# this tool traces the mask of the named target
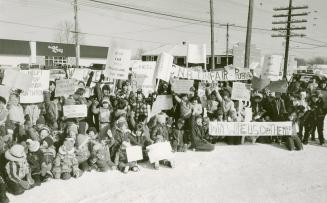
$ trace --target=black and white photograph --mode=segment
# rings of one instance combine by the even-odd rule
[[[0,203],[239,203],[327,203],[327,0],[0,0]]]

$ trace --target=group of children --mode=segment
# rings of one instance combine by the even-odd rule
[[[148,146],[162,142],[170,142],[173,152],[185,152],[190,149],[197,151],[210,151],[214,150],[216,142],[225,141],[229,144],[240,144],[243,137],[214,137],[209,135],[209,121],[215,121],[227,122],[232,121],[244,122],[243,106],[247,105],[252,107],[253,121],[261,122],[268,121],[285,121],[290,119],[293,123],[294,131],[293,135],[282,137],[263,137],[255,138],[258,142],[269,143],[275,141],[280,143],[284,142],[290,150],[303,148],[301,134],[305,128],[304,144],[308,134],[313,129],[302,122],[306,106],[300,98],[291,102],[282,98],[290,95],[270,92],[253,92],[251,104],[231,100],[231,84],[227,83],[208,84],[203,87],[204,93],[200,94],[200,84],[195,84],[188,94],[177,94],[172,91],[169,84],[161,81],[157,92],[145,96],[140,88],[132,92],[130,81],[117,82],[116,87],[103,83],[102,78],[91,88],[89,83],[79,82],[75,94],[66,98],[56,97],[55,92],[55,82],[51,80],[49,91],[44,91],[44,102],[36,104],[20,104],[19,99],[20,91],[13,91],[8,100],[0,96],[0,202],[8,202],[6,191],[13,194],[18,195],[51,179],[61,179],[66,180],[80,177],[86,172],[94,170],[101,172],[105,172],[109,170],[118,170],[124,173],[140,171],[137,161],[129,162],[127,158],[126,149],[131,146],[141,146],[143,153],[143,162],[148,160]],[[152,115],[148,110],[155,100],[157,95],[172,95],[174,107]],[[88,109],[87,117],[79,118],[66,118],[63,113],[64,105],[86,105]],[[176,163],[171,159],[152,163],[154,169],[160,169],[160,164],[173,168]],[[91,96],[85,97],[86,89],[91,89]],[[315,119],[320,115],[315,114],[310,115]],[[312,92],[311,97],[316,96]]]

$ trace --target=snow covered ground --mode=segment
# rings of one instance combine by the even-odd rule
[[[327,148],[313,145],[305,146],[304,151],[296,152],[290,152],[279,146],[259,144],[237,146],[217,145],[215,151],[210,153],[189,151],[185,153],[176,153],[176,160],[177,165],[175,169],[163,167],[158,171],[149,168],[147,164],[141,164],[141,171],[137,173],[130,172],[126,175],[116,171],[111,171],[104,173],[94,172],[86,173],[80,178],[66,181],[58,180],[52,180],[19,196],[8,195],[12,203],[36,203],[41,202],[52,203],[72,203],[79,202],[83,203],[106,202],[179,202],[249,202],[253,203],[260,202],[283,202],[287,203],[310,202],[314,203],[327,202]]]

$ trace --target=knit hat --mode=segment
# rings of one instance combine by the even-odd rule
[[[23,146],[19,144],[14,144],[16,145],[13,145],[10,149],[5,152],[5,158],[10,161],[21,161],[25,159],[26,157],[25,148]]]
[[[43,141],[44,143],[45,141],[48,145],[48,147],[54,146],[53,145],[54,141],[53,140],[50,136],[48,136],[44,138]]]
[[[79,134],[77,137],[76,143],[79,148],[87,144],[89,140],[89,137],[83,134]]]
[[[87,133],[92,132],[94,132],[95,135],[97,132],[96,128],[94,127],[90,127],[89,129],[88,127]]]
[[[103,103],[107,103],[110,104],[110,101],[108,97],[103,97],[102,101],[102,105]]]
[[[39,150],[40,144],[38,141],[34,141],[30,139],[28,139],[26,140],[28,148],[30,152],[35,152]]]

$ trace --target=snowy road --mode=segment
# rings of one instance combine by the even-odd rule
[[[177,165],[175,169],[162,167],[158,172],[142,164],[140,173],[131,172],[126,175],[116,171],[104,173],[93,172],[84,174],[81,178],[66,181],[58,180],[52,180],[17,197],[9,195],[11,202],[16,203],[24,202],[35,203],[41,202],[54,203],[60,202],[64,203],[125,202],[179,202],[266,202],[283,202],[287,203],[296,202],[310,202],[314,203],[327,202],[327,148],[311,145],[305,146],[305,150],[300,152],[290,152],[275,146],[259,144],[236,146],[217,145],[215,151],[210,153],[195,152],[179,153],[175,156]]]

